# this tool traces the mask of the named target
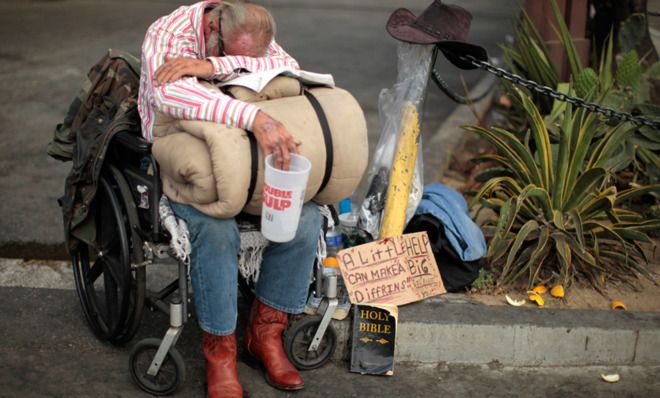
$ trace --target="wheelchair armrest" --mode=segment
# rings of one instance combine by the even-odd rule
[[[147,155],[151,154],[151,143],[147,142],[143,137],[137,135],[133,132],[129,131],[120,131],[114,135],[113,140],[115,142],[123,147],[140,155]]]

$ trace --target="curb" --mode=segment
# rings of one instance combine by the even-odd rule
[[[438,297],[400,307],[395,352],[395,362],[411,362],[427,364],[456,364],[475,365],[497,363],[507,366],[573,366],[596,365],[660,365],[660,313],[592,310],[577,310],[491,306],[471,302],[458,294],[447,294]],[[334,359],[350,359],[349,344],[350,321],[334,322],[339,341]]]
[[[425,364],[455,364],[478,365],[496,362],[508,366],[621,365],[660,365],[660,312],[639,312],[595,310],[576,310],[482,305],[462,295],[449,293],[400,307],[395,350],[395,362],[409,362]],[[60,261],[42,262],[0,258],[0,286],[57,289],[74,289],[70,263]],[[332,358],[336,360],[349,360],[351,320],[351,315],[342,321],[331,321],[337,335],[337,347]],[[151,275],[153,279],[172,270],[154,269]]]

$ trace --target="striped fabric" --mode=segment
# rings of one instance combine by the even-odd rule
[[[179,57],[188,57],[200,59],[208,59],[213,65],[215,74],[213,78],[219,80],[228,80],[237,76],[239,71],[257,72],[282,67],[299,69],[298,63],[290,56],[274,41],[270,45],[265,57],[259,58],[240,56],[206,57],[203,23],[203,13],[207,5],[220,2],[213,0],[180,7],[168,15],[160,18],[149,27],[142,48],[140,89],[138,101],[138,108],[141,119],[143,135],[148,142],[152,141],[152,129],[156,113],[162,112],[178,119],[210,121],[249,130],[259,109],[253,105],[236,100],[217,91],[211,90],[201,85],[195,77],[184,77],[172,83],[156,85],[154,81],[154,75],[159,66],[163,64],[166,58]]]

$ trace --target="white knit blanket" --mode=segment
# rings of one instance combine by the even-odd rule
[[[257,283],[259,276],[259,272],[264,250],[268,247],[269,242],[261,233],[256,225],[247,221],[239,221],[238,225],[240,233],[240,248],[238,258],[238,266],[242,277],[249,283]],[[190,236],[187,226],[184,220],[176,217],[171,209],[168,198],[164,195],[160,199],[159,210],[161,224],[170,234],[171,238],[170,243],[171,254],[178,260],[186,264],[189,276],[190,270],[190,255],[191,251]],[[319,265],[326,256],[325,230],[321,227],[317,248],[317,258]],[[334,227],[334,219],[328,206],[319,204],[319,211],[325,219],[329,228]]]

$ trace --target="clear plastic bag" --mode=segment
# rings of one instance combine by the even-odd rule
[[[359,230],[368,234],[373,239],[378,239],[381,219],[399,134],[404,104],[412,103],[420,115],[424,96],[429,76],[433,52],[433,45],[417,45],[401,42],[397,48],[398,71],[396,84],[389,89],[383,89],[379,96],[379,115],[381,124],[383,128],[372,158],[367,176],[370,183],[359,211]],[[420,136],[412,186],[406,210],[406,223],[411,219],[421,199],[423,188],[423,165],[421,140]]]

